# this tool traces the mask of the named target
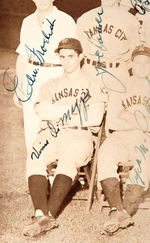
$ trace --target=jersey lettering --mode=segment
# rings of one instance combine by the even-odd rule
[[[71,97],[77,97],[79,94],[79,90],[80,92],[81,95],[84,99],[85,94],[87,94],[87,89],[82,89],[82,91],[80,91],[80,89],[76,88],[78,89],[69,88],[71,89],[65,88],[63,90],[59,91],[56,93],[54,95],[52,99],[52,102],[53,104],[58,101],[64,98]]]
[[[124,109],[130,108],[131,106],[139,104],[144,106],[147,107],[148,107],[148,106],[150,99],[147,98],[149,97],[143,96],[145,97],[141,97],[141,95],[138,96],[134,95],[133,96],[129,96],[131,97],[124,99],[126,100],[122,100],[122,105]]]
[[[84,31],[84,32],[87,36],[90,39],[97,34],[97,32],[102,34],[103,32],[109,34],[113,34],[113,30],[115,26],[113,25],[105,24],[105,26],[102,26],[100,23],[98,26],[94,26],[87,31]],[[117,39],[121,41],[123,40],[127,40],[127,38],[123,30],[119,28],[114,34],[114,35]]]

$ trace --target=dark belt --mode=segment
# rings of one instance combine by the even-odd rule
[[[88,130],[88,127],[81,127],[75,126],[73,127],[69,127],[67,128],[78,130]]]
[[[107,67],[106,62],[97,62],[93,60],[86,58],[84,58],[84,62],[88,63],[86,64],[91,64],[91,65],[105,68]],[[121,64],[117,62],[115,63],[108,63],[109,67],[111,68],[115,67],[116,68]]]
[[[116,131],[116,130],[109,129],[109,133],[112,133]]]
[[[43,62],[43,63],[36,62],[29,59],[28,62],[31,64],[44,67],[54,67],[63,66],[61,64],[57,64],[47,63]]]

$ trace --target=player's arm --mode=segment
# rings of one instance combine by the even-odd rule
[[[16,65],[16,75],[18,79],[17,92],[17,96],[15,93],[13,99],[15,104],[20,107],[22,106],[22,105],[21,101],[20,103],[17,97],[18,96],[20,98],[22,98],[23,94],[22,90],[23,84],[23,80],[25,75],[25,71],[27,66],[28,61],[28,57],[25,48],[26,41],[26,37],[28,34],[27,29],[28,31],[28,25],[27,27],[25,21],[23,21],[21,29],[20,38],[20,43],[16,50],[17,53],[19,54],[17,58]]]
[[[137,127],[135,123],[135,120],[131,114],[131,113],[124,109],[124,108],[122,105],[122,99],[120,94],[116,92],[113,92],[109,93],[109,96],[107,110],[107,126],[109,129],[116,130],[132,130],[137,129]]]
[[[147,111],[147,114],[144,113],[146,112],[142,112],[138,110],[134,111],[134,113],[132,113],[128,111],[122,111],[120,114],[120,118],[122,119],[133,126],[135,129],[139,129],[144,131],[149,130],[150,130],[150,116]]]
[[[85,123],[86,126],[99,126],[101,124],[105,110],[105,109],[107,102],[107,98],[108,100],[107,94],[102,91],[100,86],[97,80],[93,80],[93,82],[91,84],[89,93],[90,93],[91,98],[89,99],[89,103],[87,109],[88,116],[88,120]]]
[[[41,120],[55,120],[60,118],[63,114],[64,113],[66,113],[69,108],[70,110],[70,106],[68,105],[56,105],[50,103],[50,102],[42,101],[44,102],[36,103],[35,110],[36,114],[37,113]]]
[[[63,113],[67,111],[70,107],[69,105],[60,105],[52,104],[52,98],[53,88],[55,84],[54,84],[52,80],[48,80],[46,83],[41,86],[38,96],[38,98],[34,106],[34,110],[41,120],[55,120],[60,118]]]
[[[17,96],[16,97],[16,93],[14,94],[13,99],[14,102],[16,106],[18,106],[20,109],[22,106],[22,102],[19,101],[17,97],[18,96],[21,99],[23,95],[22,89],[23,85],[23,80],[25,73],[27,62],[21,54],[19,54],[19,55],[16,62],[16,74],[18,82],[17,88],[16,92],[17,90]]]
[[[103,117],[106,98],[104,99],[102,92],[100,90],[99,86],[97,86],[93,81],[93,83],[89,88],[89,89],[86,95],[84,96],[88,98],[78,100],[78,104],[75,108],[75,111],[70,121],[69,120],[69,125],[80,126],[99,126],[101,123]]]

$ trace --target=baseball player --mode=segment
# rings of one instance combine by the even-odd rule
[[[94,76],[98,78],[100,82],[103,82],[105,87],[111,90],[112,88],[112,84],[116,83],[116,89],[118,90],[122,89],[118,85],[117,79],[122,80],[128,69],[127,65],[130,57],[130,53],[133,47],[137,45],[138,35],[138,23],[136,19],[130,14],[122,8],[118,6],[118,0],[102,0],[100,7],[93,9],[85,13],[78,19],[77,23],[77,27],[79,34],[80,39],[83,47],[85,58],[84,56],[84,61],[83,70]]]
[[[19,53],[16,65],[16,72],[18,76],[18,85],[14,100],[17,105],[19,105],[19,100],[23,106],[24,124],[25,136],[25,140],[27,149],[28,151],[37,135],[38,125],[39,120],[33,109],[34,103],[37,98],[38,93],[41,85],[50,78],[54,78],[63,74],[63,69],[57,56],[54,52],[59,42],[63,39],[67,37],[76,37],[76,26],[74,21],[71,16],[57,9],[53,4],[54,0],[33,0],[36,6],[36,11],[24,19],[21,28],[20,43],[16,51]]]
[[[136,212],[139,204],[143,199],[145,193],[149,186],[150,174],[150,162],[149,164],[150,156],[149,150],[150,136],[150,108],[149,104],[150,98],[150,79],[148,78],[150,74],[150,47],[140,46],[132,52],[132,60],[133,76],[124,81],[128,92],[123,93],[111,92],[109,95],[107,111],[107,118],[106,122],[109,129],[109,135],[100,148],[98,155],[98,176],[101,183],[104,194],[111,208],[108,219],[104,225],[104,230],[107,232],[112,233],[116,231],[120,228],[125,228],[134,222],[131,217]],[[120,163],[131,164],[132,170],[129,171],[129,176],[127,180],[127,186],[124,195],[123,202],[120,195],[119,177],[117,170]]]
[[[149,15],[150,9],[150,1],[137,1],[121,0],[120,6],[124,8],[136,18],[139,23],[139,40],[141,43],[142,45],[142,42],[146,42],[148,43],[149,38],[150,40],[149,29],[149,23],[150,17],[149,19],[150,13]]]
[[[80,62],[82,58],[82,48],[80,43],[77,39],[71,38],[66,38],[60,42],[56,51],[60,58],[64,71],[63,76],[46,82],[40,89],[39,96],[35,105],[35,110],[41,119],[40,130],[37,137],[30,150],[27,160],[27,173],[29,188],[35,211],[36,221],[30,225],[25,227],[24,231],[24,235],[34,236],[53,227],[53,222],[64,199],[70,190],[72,183],[77,173],[77,168],[86,165],[89,161],[93,152],[93,142],[92,133],[90,129],[93,126],[98,126],[101,122],[103,115],[104,106],[100,89],[98,85],[86,75],[81,72],[80,67]],[[51,190],[47,179],[46,166],[57,160],[58,161],[54,179]],[[48,199],[47,194],[50,195]]]

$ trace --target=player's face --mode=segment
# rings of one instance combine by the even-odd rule
[[[33,0],[33,2],[34,2],[36,6],[38,11],[41,12],[49,11],[52,7],[53,6],[53,2],[56,0]]]
[[[139,55],[135,56],[135,57],[133,61],[133,71],[134,75],[135,75],[139,78],[145,78],[149,76],[150,74],[150,57],[148,56],[142,55]]]
[[[110,5],[110,7],[115,5],[120,1],[116,0],[102,0],[102,5],[107,7],[108,6],[109,7]]]
[[[77,52],[71,49],[60,49],[59,54],[60,59],[65,72],[70,73],[76,70],[80,67],[80,59],[81,61],[80,55],[77,54]]]

